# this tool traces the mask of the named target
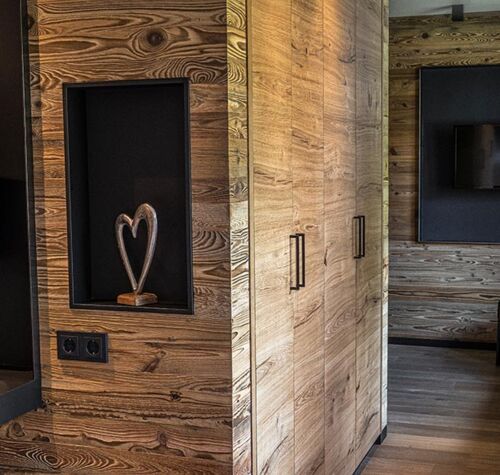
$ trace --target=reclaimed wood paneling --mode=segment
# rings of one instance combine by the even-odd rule
[[[324,21],[325,49],[324,53],[325,67],[324,127],[325,163],[324,187],[325,191],[325,404],[325,437],[327,441],[325,453],[325,465],[331,474],[350,475],[356,470],[355,452],[356,420],[356,270],[353,260],[353,235],[351,231],[353,219],[356,213],[356,3],[349,0],[339,0],[334,2],[325,2]]]
[[[356,55],[357,59],[356,104],[356,200],[357,214],[366,216],[366,257],[356,261],[357,268],[356,281],[357,293],[356,350],[356,464],[360,463],[382,431],[382,307],[383,293],[382,289],[383,271],[383,211],[383,109],[384,103],[383,90],[383,19],[384,13],[383,2],[372,0],[358,1],[356,36],[357,40]]]
[[[254,276],[255,344],[256,385],[255,392],[256,469],[258,474],[294,473],[294,344],[293,297],[290,291],[290,236],[293,230],[292,115],[292,67],[291,46],[292,0],[255,0],[251,4],[249,65],[251,69],[250,117],[253,175],[252,213],[254,248],[253,262]]]
[[[107,471],[117,473],[249,473],[251,458],[250,435],[250,392],[247,114],[246,43],[246,2],[242,0],[150,0],[87,0],[29,0],[30,44],[33,110],[35,187],[40,304],[41,352],[44,407],[0,428],[0,467],[44,472],[93,473]],[[166,78],[183,76],[191,80],[191,125],[195,307],[195,316],[78,311],[69,308],[62,84],[68,82]],[[108,332],[110,364],[99,365],[57,360],[55,331],[59,329]]]
[[[418,151],[419,147],[418,84],[418,69],[423,66],[443,66],[500,64],[500,13],[467,14],[465,21],[452,23],[450,16],[392,18],[390,24],[390,238],[390,336],[399,337],[485,342],[494,342],[496,333],[496,306],[500,298],[500,281],[497,275],[500,261],[500,247],[477,245],[421,245],[417,243],[418,211]]]
[[[0,427],[0,466],[2,470],[47,473],[250,473],[351,473],[381,429],[382,241],[382,64],[382,0],[283,0],[183,0],[87,0],[29,0],[38,256],[39,267],[44,408]],[[62,88],[64,82],[183,77],[191,79],[191,105],[195,316],[80,311],[69,310]],[[57,360],[55,334],[58,329],[108,332],[110,339],[110,364],[103,366]],[[290,234],[299,230],[307,234],[307,288],[297,295],[290,292]],[[352,217],[358,210],[375,218],[369,220],[369,258],[356,269],[352,253]]]
[[[233,473],[244,475],[252,472],[252,417],[251,371],[250,324],[250,264],[249,193],[248,112],[247,45],[247,19],[246,0],[228,0],[227,5],[228,109],[228,153],[229,175],[229,208],[231,252],[231,302],[232,366],[232,403],[233,437],[232,441],[233,457]]]
[[[323,122],[324,109],[323,0],[292,0],[292,147],[294,231],[306,234],[306,287],[303,292],[294,292],[294,333],[295,451],[295,474],[325,473],[325,461],[324,408],[325,404],[324,379],[325,364],[324,345],[324,300],[325,292],[324,269],[324,173]]]
[[[257,0],[252,2],[249,46],[251,77],[250,105],[253,178],[254,271],[256,383],[255,443],[258,473],[319,473],[351,474],[380,433],[382,406],[382,255],[383,97],[382,84],[383,2],[379,0],[347,1],[290,0],[284,1]],[[299,231],[306,234],[306,287],[290,294],[290,267],[294,266],[287,235]],[[357,266],[353,256],[352,220],[358,212],[369,216],[369,259]]]
[[[382,340],[381,350],[382,354],[381,373],[381,404],[382,408],[381,421],[381,427],[386,427],[388,423],[387,417],[388,407],[388,337],[389,315],[389,259],[390,255],[389,244],[389,11],[390,5],[389,0],[384,0],[383,9],[383,63],[382,67],[383,81],[383,121],[382,125],[383,135],[382,160],[382,170],[383,186],[382,197],[383,201],[382,214],[382,224],[383,228],[382,233],[382,259],[383,263],[382,276]]]

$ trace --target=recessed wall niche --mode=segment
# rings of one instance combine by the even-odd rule
[[[72,308],[81,308],[192,314],[193,308],[190,165],[189,152],[189,86],[187,80],[126,81],[101,83],[64,84],[68,217],[68,236],[70,267],[70,304]],[[158,303],[141,307],[118,305],[115,300],[119,294],[130,292],[131,288],[118,248],[114,229],[116,217],[122,212],[132,216],[141,203],[149,203],[155,208],[158,218],[158,234],[156,250],[144,290],[158,295]],[[135,275],[139,277],[144,259],[147,241],[146,225],[141,223],[136,240],[125,230],[125,243]]]

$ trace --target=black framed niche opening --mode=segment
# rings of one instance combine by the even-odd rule
[[[190,151],[189,122],[189,82],[184,79],[64,84],[68,217],[68,236],[70,267],[70,307],[75,308],[193,314]],[[116,217],[123,212],[133,217],[136,209],[143,203],[149,203],[155,208],[158,218],[158,234],[156,250],[144,290],[157,295],[158,303],[140,307],[116,304],[117,295],[132,291],[118,248],[114,229]],[[127,250],[135,275],[139,278],[146,251],[147,238],[146,225],[142,222],[136,239],[125,229],[124,236]]]

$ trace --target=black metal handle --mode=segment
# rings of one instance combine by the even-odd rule
[[[300,290],[300,275],[299,262],[300,258],[299,243],[299,237],[296,233],[295,235],[290,235],[290,239],[295,242],[295,285],[290,285],[290,290],[294,291],[299,290]],[[291,281],[294,280],[292,276]],[[292,269],[292,265],[291,263],[291,267]]]
[[[305,286],[306,282],[306,268],[305,245],[305,234],[301,233],[296,233],[298,234],[290,235],[290,239],[294,241],[295,245],[295,270],[294,274],[295,280],[295,285],[291,285],[290,288],[292,290],[299,290]]]
[[[359,259],[366,257],[366,235],[365,220],[365,216],[361,215],[354,218],[356,225],[356,230],[357,234],[356,239],[356,251],[354,258]]]
[[[365,220],[365,216],[361,216],[361,225],[362,229],[361,234],[361,256],[363,259],[366,255],[366,233]]]
[[[301,279],[298,282],[298,286],[301,288],[305,287],[306,281],[306,251],[305,238],[305,234],[301,233],[300,233],[296,235],[299,238],[301,254],[301,270],[300,275]]]

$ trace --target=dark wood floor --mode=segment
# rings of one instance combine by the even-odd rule
[[[495,352],[486,351],[390,345],[389,358],[389,432],[384,444],[376,449],[362,473],[366,475],[444,474],[448,475],[475,474],[500,474],[500,369],[495,366]]]

